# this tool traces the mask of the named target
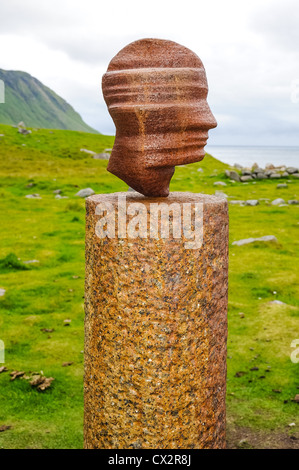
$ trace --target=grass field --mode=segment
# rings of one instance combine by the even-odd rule
[[[0,338],[5,344],[5,365],[9,371],[0,373],[0,426],[12,426],[0,434],[0,448],[81,448],[83,444],[83,372],[84,270],[85,202],[74,195],[79,189],[90,187],[97,193],[125,191],[128,186],[106,171],[107,161],[95,160],[79,150],[85,148],[99,152],[113,145],[113,137],[69,131],[37,130],[26,136],[20,135],[13,127],[0,125],[0,176],[0,289],[7,291],[0,298]],[[230,205],[229,318],[227,401],[227,434],[229,447],[292,447],[299,448],[299,404],[292,400],[299,391],[299,364],[291,361],[291,342],[299,337],[298,254],[299,206],[273,206],[264,199],[257,207]],[[224,175],[225,165],[208,155],[201,163],[176,168],[170,190],[212,193],[221,189],[232,198],[241,199],[283,198],[287,200],[299,198],[299,181],[291,177],[286,189],[277,189],[278,180],[262,180],[247,184],[230,182]],[[47,390],[40,392],[25,379],[9,380],[12,370],[24,371],[28,377],[35,372],[55,379]],[[235,239],[275,235],[279,244],[253,244],[240,247],[230,245]],[[53,190],[61,189],[66,199],[56,199]],[[42,199],[28,199],[24,196],[37,192]],[[225,181],[228,185],[223,188],[212,185],[217,181]],[[287,305],[269,303],[275,299],[282,301]],[[23,264],[29,260],[39,260],[37,263]],[[73,362],[68,366],[62,367],[63,362]]]

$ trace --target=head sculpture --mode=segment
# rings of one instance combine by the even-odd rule
[[[116,126],[116,137],[107,169],[137,191],[147,196],[158,197],[169,196],[169,184],[175,170],[175,166],[201,161],[205,154],[204,150],[208,137],[208,130],[218,125],[207,103],[208,86],[204,67],[198,56],[190,50],[172,41],[156,39],[143,39],[132,43],[121,50],[111,61],[102,81],[103,94],[110,114]]]

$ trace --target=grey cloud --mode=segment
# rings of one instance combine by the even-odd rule
[[[65,30],[55,31],[55,36],[51,31],[47,31],[47,33],[41,34],[41,38],[44,43],[52,49],[62,51],[68,55],[71,59],[89,64],[102,65],[107,66],[110,61],[115,54],[128,43],[136,39],[134,36],[127,36],[117,37],[104,35],[77,29],[75,32],[68,31],[66,35]]]
[[[71,59],[89,64],[107,64],[113,56],[123,47],[137,38],[132,34],[122,34],[112,30],[109,34],[103,34],[100,24],[96,31],[94,24],[89,28],[85,18],[81,19],[79,13],[72,7],[71,3],[65,2],[59,2],[54,0],[50,3],[40,2],[33,0],[22,1],[18,0],[10,0],[1,4],[0,28],[1,34],[14,34],[20,37],[25,36],[31,37],[36,41],[44,44],[51,49],[61,51],[67,54]]]
[[[50,4],[45,2],[38,2],[35,0],[26,0],[26,2],[21,0],[9,0],[1,3],[0,30],[2,34],[8,33],[13,34],[15,33],[20,34],[33,33],[37,31],[41,31],[45,28],[52,28],[60,25],[63,26],[67,20],[67,12],[62,7],[58,8],[55,8],[55,2]]]
[[[297,54],[299,53],[299,15],[298,0],[288,0],[280,1],[277,0],[267,5],[261,5],[260,9],[252,16],[250,23],[251,28],[265,37],[272,46],[273,48],[286,49],[287,53],[291,51]]]

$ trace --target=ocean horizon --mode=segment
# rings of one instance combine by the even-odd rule
[[[205,151],[217,159],[232,166],[236,163],[245,167],[250,167],[255,163],[264,168],[268,164],[272,164],[275,166],[280,166],[282,165],[298,167],[299,165],[299,147],[295,146],[218,146],[212,146],[206,145]]]

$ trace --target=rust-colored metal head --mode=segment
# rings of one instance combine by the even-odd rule
[[[175,166],[199,161],[203,159],[205,154],[204,150],[208,137],[208,130],[218,125],[207,103],[208,86],[204,67],[198,56],[190,50],[172,41],[156,39],[143,39],[132,43],[121,50],[111,61],[102,81],[103,94],[110,114],[116,126],[116,138],[107,169],[124,181],[132,188],[146,196],[168,196],[170,180],[174,173]]]

